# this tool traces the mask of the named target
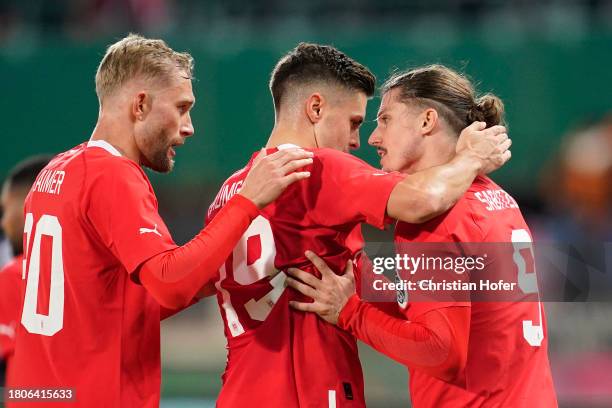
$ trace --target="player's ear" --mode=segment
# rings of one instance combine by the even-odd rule
[[[144,120],[150,111],[151,107],[151,95],[144,91],[139,91],[134,97],[132,103],[132,114],[135,120],[139,121]]]
[[[421,117],[421,133],[424,135],[428,135],[434,130],[438,123],[439,118],[438,114],[436,110],[432,108],[427,108],[422,112]]]
[[[321,120],[322,116],[322,109],[325,104],[324,98],[321,94],[317,93],[313,93],[307,98],[305,106],[306,114],[312,123],[317,123]]]

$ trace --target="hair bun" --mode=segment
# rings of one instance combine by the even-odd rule
[[[490,93],[488,93],[478,98],[468,114],[468,118],[469,122],[479,121],[486,122],[487,126],[488,127],[504,123],[504,105],[500,98]]]

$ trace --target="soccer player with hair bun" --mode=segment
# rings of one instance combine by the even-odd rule
[[[287,268],[302,267],[315,277],[318,273],[303,253],[307,248],[317,252],[336,269],[341,269],[349,260],[356,259],[359,267],[363,243],[360,224],[365,223],[381,228],[392,218],[408,222],[423,222],[447,210],[461,197],[478,174],[493,171],[508,160],[510,142],[502,125],[485,128],[484,122],[471,124],[460,134],[461,146],[456,156],[444,165],[407,175],[375,169],[347,152],[359,147],[359,128],[364,119],[367,101],[375,91],[375,77],[366,67],[331,46],[301,43],[279,60],[271,75],[270,87],[275,109],[275,124],[267,143],[268,154],[298,146],[314,153],[313,163],[304,168],[312,175],[307,181],[290,186],[279,199],[262,211],[242,237],[222,267],[216,287],[219,306],[224,322],[228,348],[228,358],[221,391],[217,401],[217,407],[365,407],[363,380],[355,337],[311,314],[290,309],[289,302],[304,300],[304,296],[286,286]],[[256,152],[246,166],[235,173],[224,183],[209,210],[208,219],[214,222],[241,184],[255,157]]]
[[[538,291],[533,258],[518,250],[531,251],[531,233],[514,199],[485,175],[478,175],[452,209],[420,225],[399,221],[394,229],[397,253],[410,253],[410,243],[452,243],[451,247],[469,251],[473,243],[485,243],[480,247],[493,249],[484,269],[493,277],[509,271],[517,280],[531,281],[534,285],[523,285],[516,301],[473,301],[469,298],[411,301],[411,294],[398,308],[401,317],[364,302],[356,292],[350,263],[344,276],[337,276],[321,258],[313,254],[307,255],[322,273],[322,281],[304,271],[291,269],[287,284],[315,301],[291,303],[298,310],[315,312],[328,322],[334,323],[382,353],[407,366],[410,371],[410,397],[415,408],[468,407],[556,407],[557,403],[547,353],[546,323],[543,304],[529,299]],[[503,124],[504,105],[499,98],[491,94],[477,97],[470,81],[464,76],[444,66],[431,65],[393,75],[382,87],[382,100],[377,118],[378,124],[368,142],[378,150],[382,169],[411,175],[444,164],[456,157],[459,132],[474,120],[486,122],[487,127]],[[486,197],[505,197],[496,201]],[[510,251],[500,248],[504,242]]]

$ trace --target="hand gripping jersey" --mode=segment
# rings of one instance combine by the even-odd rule
[[[288,300],[306,300],[284,284],[288,267],[298,267],[317,274],[304,255],[305,250],[311,250],[321,256],[336,270],[343,270],[347,260],[358,257],[363,245],[359,223],[366,222],[380,228],[384,226],[387,201],[392,189],[403,177],[396,173],[385,173],[350,155],[329,149],[315,149],[314,163],[305,169],[311,172],[311,178],[293,184],[273,203],[261,211],[261,215],[255,219],[220,271],[220,279],[217,283],[218,301],[223,319],[228,346],[228,360],[217,405],[221,408],[242,406],[263,407],[364,407],[363,382],[356,342],[353,336],[318,318],[315,314],[298,312],[289,307]],[[232,175],[223,185],[208,213],[209,222],[229,198],[239,190],[252,164],[253,157],[246,167]]]
[[[74,391],[73,401],[36,402],[36,406],[97,407],[155,407],[159,405],[160,375],[159,334],[160,307],[144,288],[132,281],[130,275],[138,266],[151,257],[176,247],[157,210],[157,202],[152,188],[143,170],[135,163],[123,157],[108,142],[90,141],[59,155],[39,174],[25,202],[24,273],[22,283],[23,305],[16,337],[17,346],[13,360],[12,386],[22,388],[68,388]]]

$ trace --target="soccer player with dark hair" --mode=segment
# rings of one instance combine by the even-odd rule
[[[163,42],[132,34],[110,46],[100,63],[96,76],[96,89],[100,104],[99,118],[90,140],[56,156],[37,177],[25,202],[23,310],[18,328],[11,381],[16,388],[61,388],[59,398],[72,399],[65,405],[84,407],[158,407],[160,398],[160,305],[170,309],[181,308],[193,300],[205,285],[216,280],[219,268],[255,217],[290,184],[308,177],[308,173],[294,171],[312,162],[311,153],[295,149],[257,157],[241,188],[216,219],[184,246],[176,245],[159,213],[155,194],[142,167],[168,173],[173,167],[176,151],[194,132],[190,112],[195,101],[191,84],[193,61],[189,54],[174,51]],[[42,399],[37,405],[59,404]]]
[[[537,300],[537,282],[533,257],[532,236],[515,200],[488,177],[479,175],[453,208],[421,225],[399,221],[394,232],[398,254],[415,255],[415,242],[442,243],[436,247],[420,245],[427,255],[436,256],[439,250],[459,256],[488,254],[483,276],[490,278],[508,277],[519,286],[515,294],[494,296],[460,291],[455,299],[439,294],[438,298],[417,291],[408,296],[408,302],[401,302],[398,312],[405,317],[400,318],[363,301],[356,292],[352,275],[340,276],[333,273],[322,259],[312,254],[308,254],[323,276],[322,281],[303,271],[289,271],[303,282],[288,278],[288,284],[313,299],[314,303],[297,302],[291,305],[300,310],[316,312],[327,321],[336,324],[382,353],[410,368],[410,394],[413,405],[418,408],[463,407],[556,407],[557,403],[547,353],[546,323],[543,307]],[[382,87],[383,98],[378,115],[378,125],[368,142],[379,151],[382,169],[411,175],[453,160],[460,130],[474,120],[486,121],[488,127],[503,123],[504,105],[493,93],[477,97],[472,85],[466,77],[444,66],[432,65],[393,75]]]
[[[479,173],[486,173],[502,165],[509,157],[509,141],[502,125],[484,130],[484,123],[475,123],[462,133],[455,158],[446,164],[407,176],[378,170],[346,153],[359,147],[359,128],[364,119],[367,100],[375,90],[375,78],[367,68],[330,46],[302,43],[282,58],[273,70],[270,85],[275,107],[275,125],[267,144],[269,153],[299,146],[315,153],[314,162],[304,168],[312,174],[308,181],[294,185],[255,219],[221,269],[220,278],[216,285],[219,305],[224,322],[229,353],[221,391],[217,403],[219,407],[255,406],[278,407],[361,407],[365,406],[362,375],[355,338],[348,333],[309,314],[291,310],[289,300],[304,300],[297,292],[286,288],[286,269],[293,266],[305,268],[311,273],[317,273],[304,255],[306,248],[319,252],[334,268],[342,268],[349,259],[359,259],[363,244],[360,226],[363,221],[383,229],[388,217],[410,222],[422,222],[447,210],[465,191]],[[243,182],[245,174],[252,166],[254,155],[245,167],[232,175],[224,184],[209,210],[208,219],[215,219]]]
[[[0,199],[1,225],[4,232],[11,245],[12,253],[14,258],[0,270],[0,358],[6,366],[6,385],[11,386],[11,372],[12,366],[11,362],[15,347],[15,333],[19,319],[20,299],[20,291],[23,259],[22,252],[22,247],[24,224],[23,205],[28,192],[40,171],[44,168],[52,157],[41,155],[26,159],[16,165],[9,173],[3,184]],[[0,388],[5,383],[3,371],[0,375]]]

